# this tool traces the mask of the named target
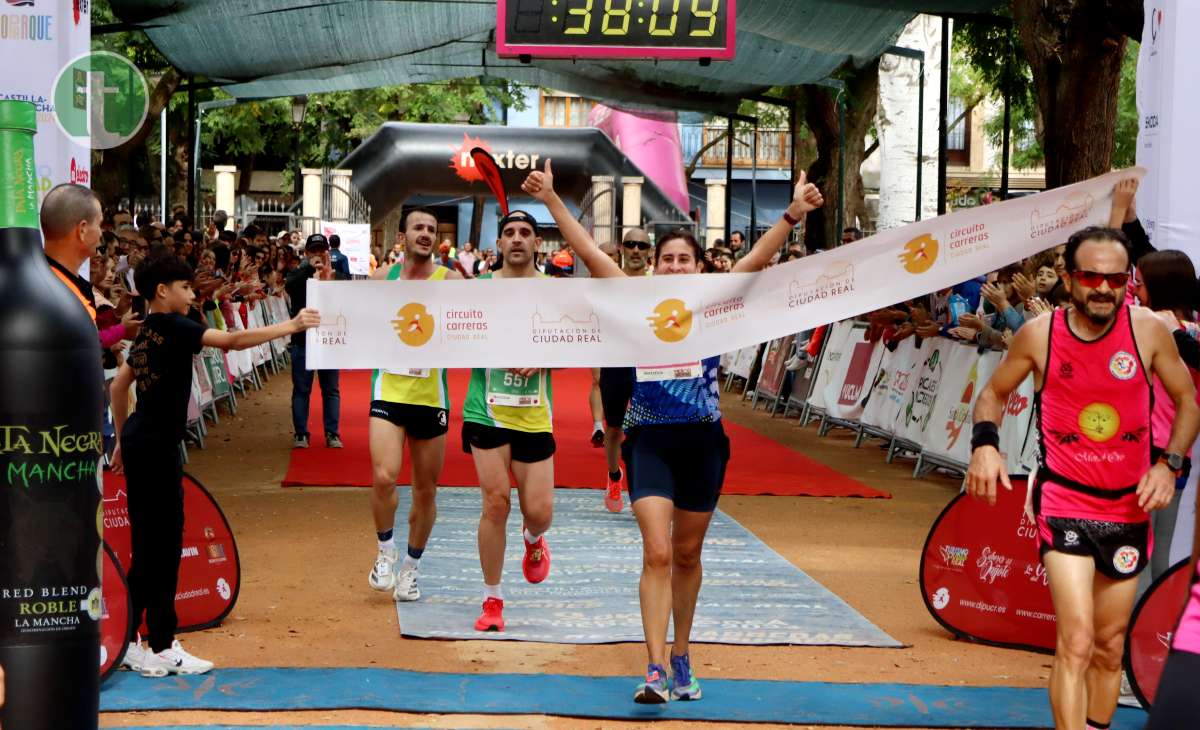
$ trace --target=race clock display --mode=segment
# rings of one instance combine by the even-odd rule
[[[497,53],[504,57],[591,58],[733,59],[735,50],[735,0],[498,0]]]

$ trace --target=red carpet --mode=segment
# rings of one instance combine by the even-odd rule
[[[890,498],[889,494],[865,485],[749,429],[726,421],[724,426],[731,441],[732,454],[723,493],[747,495],[789,495]],[[346,446],[341,452],[324,449],[320,392],[315,381],[310,417],[311,449],[294,451],[282,486],[370,486],[371,472],[367,435],[370,373],[364,371],[343,371],[341,378],[341,434]],[[587,400],[592,378],[587,370],[559,370],[554,373],[554,423],[557,446],[555,461],[555,481],[559,486],[602,488],[605,469],[603,450],[591,447],[592,421]],[[452,409],[445,466],[439,483],[452,486],[473,486],[477,484],[472,458],[461,450],[461,414]],[[452,403],[459,407],[467,389],[468,371],[451,370],[449,380]],[[406,458],[399,482],[407,484],[409,471]]]

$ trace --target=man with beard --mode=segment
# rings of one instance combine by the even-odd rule
[[[623,506],[622,494],[624,474],[620,464],[620,447],[623,436],[622,426],[634,385],[634,369],[625,367],[600,368],[598,382],[604,418],[603,441],[607,464],[607,476],[604,500],[606,508],[612,512],[620,512]],[[620,263],[625,276],[638,277],[649,275],[648,266],[652,248],[647,232],[640,228],[632,228],[626,232],[621,243],[622,257]]]
[[[501,585],[506,541],[506,524],[510,509],[510,470],[516,478],[525,544],[523,573],[528,583],[541,583],[549,573],[551,559],[545,537],[551,523],[553,511],[553,456],[556,446],[552,431],[550,370],[540,368],[473,369],[463,411],[462,448],[472,455],[482,493],[482,510],[478,532],[478,544],[485,589],[482,613],[474,624],[478,631],[504,631]],[[503,269],[478,276],[478,280],[545,277],[534,268],[535,254],[541,243],[535,218],[526,211],[514,210],[500,220],[500,238],[496,242],[504,261]]]
[[[998,424],[1010,393],[1033,371],[1038,393],[1037,427],[1041,453],[1031,500],[1039,546],[1057,617],[1057,643],[1050,680],[1050,696],[1056,727],[1065,730],[1109,728],[1119,693],[1124,638],[1137,587],[1137,575],[1150,562],[1149,512],[1169,505],[1185,454],[1200,428],[1194,385],[1166,326],[1150,311],[1124,302],[1130,264],[1128,239],[1116,229],[1093,227],[1072,234],[1063,253],[1072,306],[1036,317],[1017,332],[1007,354],[977,400],[967,489],[970,495],[995,503],[997,481],[1012,489],[999,448]],[[1158,377],[1177,408],[1166,452],[1151,464],[1150,413],[1153,377]]]
[[[446,371],[440,368],[409,368],[399,364],[393,368],[373,371],[369,426],[369,444],[373,473],[371,504],[378,542],[378,553],[369,576],[369,586],[378,591],[392,590],[395,601],[415,601],[421,596],[417,584],[419,562],[436,519],[436,485],[443,466],[450,405]],[[431,211],[413,207],[402,216],[399,240],[406,252],[403,262],[379,268],[371,277],[380,280],[435,280],[462,279],[461,275],[433,260],[438,221]],[[401,466],[404,442],[407,435],[412,466],[412,498],[408,522],[407,550],[399,570],[395,566],[400,557],[393,535],[398,499],[395,486]],[[399,316],[408,318],[407,326],[417,330],[431,324],[423,310],[404,313],[406,309],[420,305],[407,305]]]

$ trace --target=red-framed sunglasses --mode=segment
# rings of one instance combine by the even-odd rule
[[[1116,290],[1126,286],[1130,277],[1129,272],[1107,273],[1080,270],[1071,273],[1072,278],[1082,285],[1089,288],[1096,288],[1100,286],[1102,282],[1107,281],[1109,288]]]

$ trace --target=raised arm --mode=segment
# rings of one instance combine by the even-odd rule
[[[129,390],[134,380],[134,374],[130,365],[126,362],[121,365],[110,387],[110,401],[114,419],[114,425],[117,443],[112,458],[111,466],[114,473],[119,474],[123,473],[123,464],[120,439],[124,425],[128,417],[129,405]]]
[[[522,190],[543,204],[547,207],[568,244],[584,263],[594,278],[623,277],[624,273],[614,261],[601,251],[585,228],[574,218],[554,189],[551,160],[547,158],[543,171],[532,171],[522,185]]]
[[[769,263],[772,257],[786,241],[795,225],[784,216],[755,242],[753,248],[733,267],[732,272],[752,272],[761,270]],[[803,220],[808,212],[822,206],[824,201],[820,192],[815,185],[807,182],[806,174],[802,171],[794,190],[793,198],[787,209],[787,215],[798,222]]]

